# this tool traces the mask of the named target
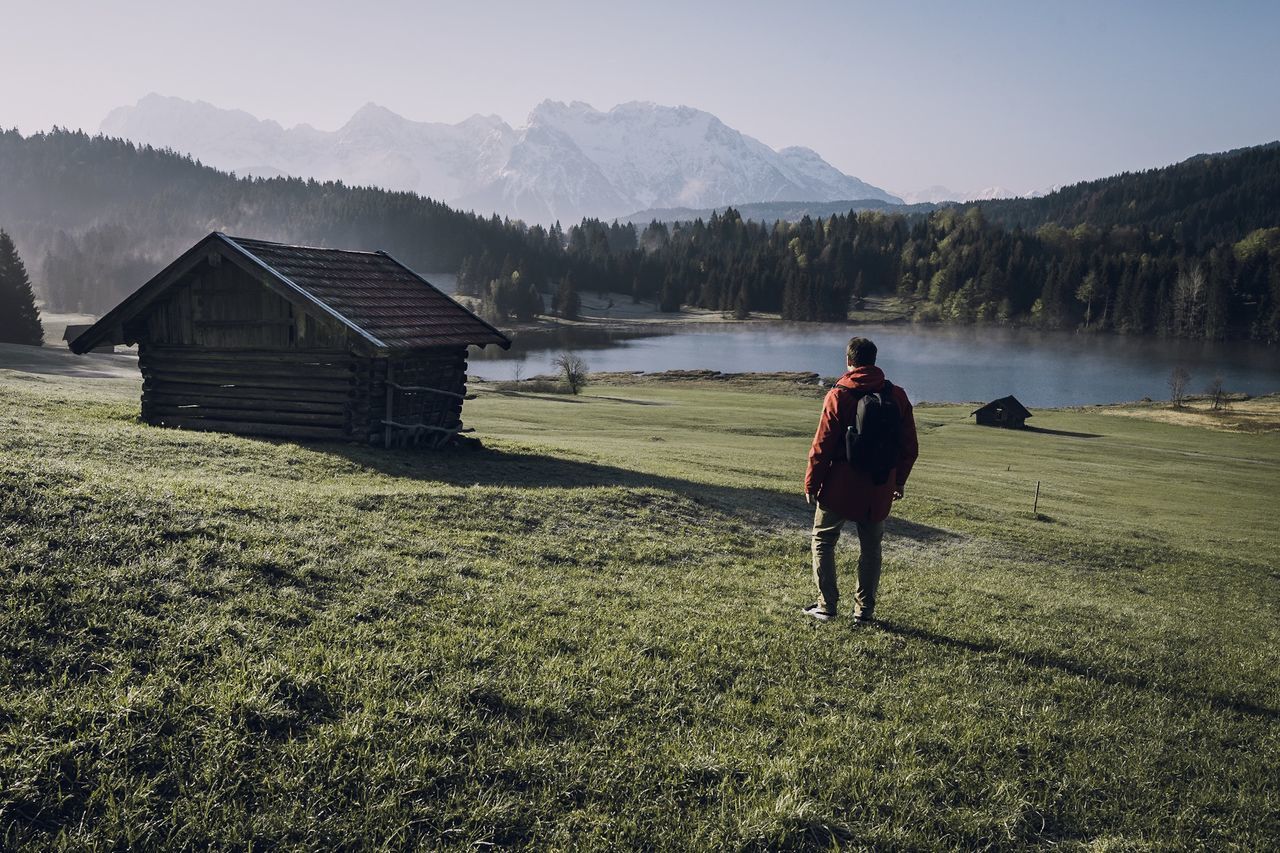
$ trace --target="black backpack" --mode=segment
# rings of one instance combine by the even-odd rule
[[[892,385],[887,379],[879,392],[861,392],[857,401],[855,422],[847,426],[845,432],[845,458],[852,467],[869,472],[875,485],[882,485],[887,481],[889,472],[897,466],[901,452],[901,413],[892,395]]]

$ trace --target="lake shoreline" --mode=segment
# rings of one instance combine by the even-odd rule
[[[746,318],[735,317],[733,312],[683,306],[674,312],[663,312],[651,301],[632,302],[629,296],[614,294],[584,296],[580,318],[570,320],[547,314],[530,321],[500,323],[499,329],[510,336],[548,336],[569,332],[599,332],[639,336],[668,334],[686,329],[727,327],[763,329],[842,325],[853,327],[876,326],[905,327],[924,330],[972,329],[976,330],[1027,331],[1084,336],[1101,340],[1166,341],[1184,341],[1190,344],[1215,343],[1234,343],[1254,345],[1280,350],[1280,341],[1269,343],[1246,338],[1233,338],[1217,341],[1195,338],[1174,338],[1153,334],[1135,334],[1112,329],[1088,328],[1047,328],[1024,322],[1002,322],[989,321],[964,323],[918,320],[911,317],[907,303],[896,297],[867,297],[863,308],[850,310],[845,321],[816,321],[784,320],[780,313],[750,312]],[[456,295],[452,297],[478,313],[479,299]]]
[[[1151,415],[1146,419],[1188,423],[1224,429],[1267,432],[1280,430],[1280,391],[1255,395],[1233,393],[1227,395],[1224,409],[1213,410],[1211,396],[1206,394],[1187,394],[1182,406],[1174,406],[1169,400],[1147,399],[1034,407],[1039,412],[1096,412],[1140,417]],[[630,388],[640,386],[674,386],[708,390],[713,389],[753,391],[822,399],[838,377],[822,377],[815,373],[785,371],[728,373],[711,370],[669,370],[652,372],[605,372],[589,374],[588,388]],[[521,396],[566,397],[568,393],[545,390],[560,379],[555,375],[541,374],[518,381],[486,379],[470,376],[467,383],[472,390]],[[944,401],[922,399],[913,401],[914,408],[980,407],[986,400]],[[529,391],[521,390],[519,385],[528,385]]]
[[[991,400],[1011,395],[1032,408],[1168,398],[1170,377],[1180,368],[1190,375],[1184,389],[1202,393],[1219,376],[1225,390],[1255,395],[1280,391],[1280,350],[1250,343],[1218,343],[1010,328],[892,323],[804,324],[759,320],[744,322],[650,324],[610,331],[584,324],[513,334],[511,349],[473,351],[468,360],[471,375],[497,381],[557,373],[554,361],[566,351],[578,354],[592,373],[711,371],[695,375],[796,372],[833,380],[843,372],[845,344],[853,334],[876,340],[885,372],[915,399],[962,401]]]
[[[510,335],[553,334],[569,330],[587,330],[605,332],[642,333],[647,330],[656,335],[683,328],[732,326],[736,327],[810,325],[804,321],[785,321],[779,313],[751,312],[744,318],[737,317],[731,312],[684,306],[673,312],[662,312],[654,301],[633,302],[629,296],[618,294],[581,294],[582,303],[579,318],[571,320],[550,315],[542,315],[531,321],[499,323],[500,330]],[[889,297],[867,298],[865,308],[850,311],[846,322],[852,325],[912,324],[898,299]],[[479,299],[455,294],[453,298],[473,311],[479,312]]]

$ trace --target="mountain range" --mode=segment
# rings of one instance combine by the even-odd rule
[[[456,124],[413,121],[372,103],[361,108],[337,131],[322,131],[305,124],[289,128],[244,112],[152,93],[131,106],[114,109],[101,124],[102,133],[189,154],[207,164],[245,176],[296,176],[416,192],[461,208],[500,214],[536,223],[575,222],[586,216],[609,219],[652,208],[710,208],[751,202],[869,200],[898,204],[902,199],[834,168],[813,150],[797,146],[776,150],[728,126],[707,111],[632,101],[602,112],[583,102],[543,101],[529,115],[524,126],[516,129],[497,116],[474,116]]]
[[[798,222],[807,216],[812,219],[825,219],[837,214],[859,213],[869,211],[906,215],[915,214],[926,214],[944,205],[931,203],[899,204],[871,199],[856,200],[840,200],[825,202],[761,202],[710,208],[651,208],[622,217],[618,221],[642,227],[655,220],[666,223],[691,222],[697,219],[707,220],[715,213],[724,215],[731,206],[741,218],[769,224],[779,221]]]
[[[938,184],[923,189],[899,194],[906,204],[942,204],[956,202],[985,201],[999,199],[1026,198],[1035,198],[1046,194],[1046,191],[1019,192],[997,185],[971,191],[957,191]],[[1056,187],[1047,191],[1052,192]]]

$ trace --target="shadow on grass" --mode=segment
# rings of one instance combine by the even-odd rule
[[[1159,692],[1167,696],[1206,703],[1218,710],[1230,711],[1274,721],[1280,719],[1280,710],[1256,704],[1246,700],[1172,687],[1138,675],[1109,672],[1073,659],[1042,653],[1021,651],[992,643],[953,637],[916,626],[882,620],[876,623],[881,630],[901,637],[920,640],[962,652],[995,655],[1041,669],[1055,670],[1102,684],[1119,684],[1139,690]]]
[[[1099,438],[1104,436],[1100,434],[1061,430],[1031,426],[1024,426],[1023,431],[1027,432],[1050,435],[1080,438]]]
[[[529,400],[564,403],[583,404],[586,400],[576,395],[549,391],[523,391],[500,389],[493,389],[485,388],[485,392],[494,396],[511,397]]]
[[[599,400],[638,406],[668,406],[672,404],[662,401],[635,399],[620,397],[600,395],[592,395],[590,399],[595,400]]]
[[[513,452],[484,448],[472,451],[456,450],[434,453],[407,451],[389,451],[357,445],[325,445],[323,450],[385,475],[458,486],[512,487],[529,489],[548,488],[609,487],[648,488],[672,492],[719,512],[754,523],[764,522],[777,527],[793,527],[797,533],[808,533],[814,512],[798,493],[794,498],[770,490],[714,485],[608,465],[527,452]],[[963,538],[957,533],[893,517],[886,523],[889,534],[929,545]]]
[[[580,396],[571,394],[566,391],[562,392],[531,390],[520,390],[508,388],[487,388],[475,389],[491,395],[540,401],[583,404],[598,401],[603,401],[641,406],[669,406],[668,402],[626,398],[613,396],[600,395]]]

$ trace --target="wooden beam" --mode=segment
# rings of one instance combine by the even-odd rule
[[[195,346],[149,346],[147,351],[152,357],[165,360],[176,359],[195,361],[230,361],[259,360],[286,363],[331,364],[354,364],[357,360],[349,351],[328,349],[309,350],[245,349],[223,349]]]
[[[408,430],[437,431],[439,432],[450,433],[468,432],[473,430],[468,429],[464,429],[460,426],[449,428],[429,425],[420,423],[412,424],[406,424],[389,421],[383,421],[383,423],[399,429]]]
[[[244,435],[254,435],[300,439],[344,440],[353,438],[346,430],[326,427],[210,420],[196,418],[166,417],[152,420],[152,425],[204,431],[213,431]]]
[[[274,399],[270,398],[251,398],[231,396],[176,394],[153,391],[145,391],[152,405],[162,408],[177,407],[190,407],[253,411],[269,410],[273,411],[322,414],[346,418],[349,408],[346,402]]]
[[[345,390],[341,387],[332,390],[328,385],[322,388],[300,388],[292,385],[282,388],[266,387],[255,384],[209,384],[169,382],[154,378],[144,380],[143,389],[145,393],[163,395],[239,399],[284,400],[355,406],[359,399],[354,386],[347,386],[350,390]]]
[[[219,366],[192,363],[188,364],[155,364],[148,359],[147,363],[140,363],[140,369],[144,377],[166,377],[181,381],[183,377],[216,377],[235,384],[238,380],[257,381],[268,379],[277,380],[291,380],[299,382],[320,382],[329,381],[349,383],[356,381],[355,371],[339,367],[327,367],[315,365],[292,369],[287,366],[272,367],[267,365]]]
[[[388,382],[387,384],[397,390],[405,392],[424,392],[438,394],[461,399],[465,399],[463,394],[425,386],[406,386],[395,383]]]
[[[198,327],[213,327],[217,328],[226,327],[266,327],[289,326],[294,322],[288,319],[259,319],[257,320],[195,320],[194,325]]]
[[[261,424],[312,425],[343,429],[347,425],[344,414],[292,412],[265,409],[255,410],[198,406],[178,406],[152,404],[151,411],[154,417],[164,420],[174,417],[184,419]]]
[[[386,392],[384,426],[383,430],[384,436],[384,449],[389,449],[391,445],[391,430],[386,424],[392,421],[394,413],[394,396],[393,367],[392,363],[388,360],[386,368],[385,390]]]

